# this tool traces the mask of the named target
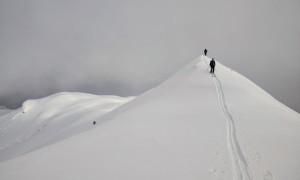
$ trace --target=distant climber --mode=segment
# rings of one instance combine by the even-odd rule
[[[204,54],[206,57],[207,51],[207,49],[204,50]]]
[[[215,66],[215,62],[213,57],[211,61],[210,60],[210,65],[211,69],[210,73],[213,73],[214,75]]]
[[[94,121],[93,124],[94,126],[96,123],[96,121]]]

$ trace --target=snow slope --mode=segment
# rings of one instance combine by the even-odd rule
[[[92,122],[113,109],[132,99],[133,97],[125,98],[114,96],[99,96],[81,93],[73,93],[63,92],[44,98],[36,100],[29,100],[23,103],[22,108],[14,111],[4,110],[1,117],[0,115],[0,161],[2,161],[10,159],[34,150],[61,140],[68,137],[93,128]]]
[[[279,179],[300,180],[300,140],[300,115],[279,102],[253,83],[238,73],[216,62],[216,78],[208,72],[209,57],[201,56],[183,68],[159,86],[105,114],[98,117],[93,110],[88,111],[82,110],[81,115],[90,116],[97,120],[97,125],[81,133],[74,131],[76,135],[38,149],[21,156],[0,163],[0,179],[29,179],[33,180],[42,179],[61,179],[65,180],[94,179],[150,179],[206,179],[239,179]],[[29,109],[25,114],[38,108],[29,104]],[[54,133],[48,124],[43,130],[49,129],[48,135]],[[49,106],[40,112],[46,112],[53,107]],[[25,146],[34,146],[36,142],[32,141]],[[62,121],[68,119],[61,117]],[[65,107],[69,108],[73,103]],[[49,118],[46,113],[45,119]],[[69,127],[72,132],[73,127]]]

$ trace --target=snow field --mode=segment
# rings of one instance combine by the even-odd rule
[[[230,180],[261,179],[265,180],[276,179],[283,179],[296,180],[300,179],[299,169],[300,165],[299,155],[300,149],[300,115],[282,104],[252,82],[241,75],[217,62],[215,71],[216,77],[211,76],[208,65],[210,58],[201,56],[190,63],[157,87],[132,100],[116,98],[118,102],[109,106],[105,103],[98,106],[94,102],[84,98],[77,99],[79,94],[69,94],[67,103],[51,97],[40,102],[34,101],[29,101],[24,104],[23,109],[26,113],[18,112],[12,121],[9,114],[0,117],[1,122],[13,121],[24,122],[23,135],[14,130],[16,126],[7,127],[11,133],[6,136],[10,143],[17,137],[32,133],[31,127],[43,127],[44,122],[49,122],[42,132],[47,132],[43,136],[35,134],[20,147],[13,143],[8,153],[12,159],[0,163],[0,179],[45,179],[71,180],[82,179],[105,179],[109,180],[118,179],[152,179],[182,179],[186,180],[203,179],[226,179]],[[38,143],[57,133],[59,136],[44,144]],[[21,156],[17,153],[23,148],[28,149],[27,154]],[[52,128],[51,121],[63,123]],[[98,124],[94,127],[91,122],[96,119]],[[48,107],[46,102],[54,102],[55,106],[50,103]],[[0,157],[4,155],[4,151],[0,151]],[[37,104],[44,104],[43,109]],[[60,129],[65,122],[64,128]],[[38,117],[33,119],[27,117]],[[70,135],[61,136],[66,133]]]
[[[35,150],[79,133],[93,128],[92,122],[108,112],[114,109],[124,103],[132,99],[132,97],[127,98],[123,98],[115,96],[99,96],[81,93],[73,93],[63,92],[44,98],[36,100],[29,100],[24,102],[21,108],[10,112],[3,116],[0,116],[1,129],[0,136],[0,161],[4,161]]]

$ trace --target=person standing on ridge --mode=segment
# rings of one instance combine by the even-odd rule
[[[96,121],[95,122],[94,120],[93,125],[96,125]]]
[[[215,62],[213,57],[211,61],[210,60],[210,65],[211,69],[210,73],[213,73],[214,75],[215,66]]]
[[[206,57],[207,51],[207,49],[204,50],[204,54]]]

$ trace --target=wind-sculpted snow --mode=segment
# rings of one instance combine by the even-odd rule
[[[0,117],[2,130],[6,137],[0,140],[1,147],[9,146],[9,141],[13,144],[12,148],[6,148],[6,154],[16,158],[0,163],[0,179],[16,180],[21,179],[40,180],[68,180],[81,179],[96,180],[100,179],[111,180],[116,179],[163,180],[167,179],[182,180],[210,179],[236,180],[261,179],[265,180],[280,179],[296,180],[300,179],[299,169],[300,165],[300,115],[282,104],[245,77],[216,61],[215,77],[211,77],[208,66],[210,58],[202,56],[193,61],[173,75],[160,85],[128,102],[125,98],[111,107],[105,104],[98,105],[89,98],[77,100],[78,93],[66,97],[66,102],[56,98],[25,102],[23,108]],[[55,138],[57,133],[59,140],[64,134],[74,134],[60,141]],[[43,148],[35,149],[37,144],[43,143],[46,138],[47,142]],[[21,148],[17,147],[18,137],[25,142]],[[22,156],[17,153],[24,148],[30,152]],[[97,125],[92,125],[92,120],[97,120]],[[53,140],[51,145],[48,140]],[[57,124],[56,128],[50,128]],[[4,129],[10,129],[9,133]],[[28,117],[37,117],[32,119]]]

